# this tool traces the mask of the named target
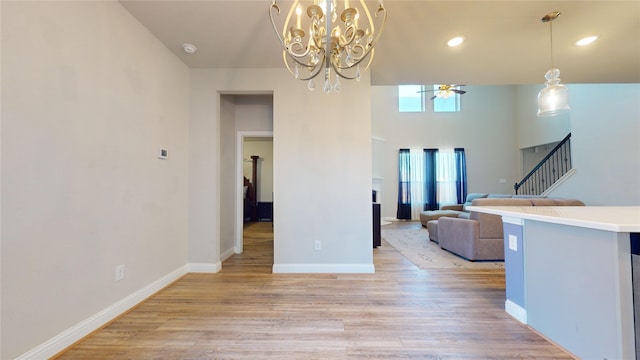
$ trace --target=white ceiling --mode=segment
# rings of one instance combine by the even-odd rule
[[[556,9],[563,14],[553,22],[553,56],[556,67],[560,68],[562,83],[640,83],[640,0],[610,1],[481,1],[386,0],[384,4],[388,12],[386,28],[377,46],[371,70],[372,85],[461,83],[468,84],[543,84],[545,71],[550,67],[550,49],[549,24],[539,21],[546,14]],[[268,13],[271,0],[176,0],[140,1],[119,0],[124,7],[191,68],[268,68],[283,67],[281,50],[270,23]],[[444,42],[456,35],[465,35],[466,41],[459,48],[448,48]],[[590,46],[578,47],[574,42],[593,33],[600,38]],[[198,52],[189,56],[182,51],[182,44],[187,42],[197,45]],[[284,13],[292,1],[278,1]]]

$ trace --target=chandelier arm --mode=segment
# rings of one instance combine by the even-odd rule
[[[274,0],[270,7],[269,15],[272,26],[282,46],[284,47],[284,41],[278,30],[273,17],[273,12],[274,8],[277,12],[277,15],[281,14],[280,13],[280,9],[275,0]]]
[[[309,44],[312,40],[314,45],[317,49],[321,49],[322,47],[321,41],[323,37],[323,35],[320,30],[323,28],[318,26],[312,22],[310,25],[310,39]],[[317,34],[320,33],[320,35],[318,36],[313,36],[313,34]]]
[[[351,80],[356,79],[356,77],[354,75],[353,77],[343,74],[340,70],[345,69],[343,68],[338,68],[335,64],[331,64],[331,66],[334,70],[335,74],[344,79]]]
[[[287,52],[283,50],[283,61],[288,71],[295,77],[295,73],[292,69],[287,59],[289,59],[293,61],[299,65],[305,68],[312,69],[309,71],[313,72],[307,77],[298,77],[297,80],[309,80],[317,76],[323,68],[324,60],[313,66],[303,63],[294,57],[289,56]]]
[[[354,62],[350,65],[348,64],[344,67],[340,66],[340,68],[347,69],[345,68],[350,68],[358,64],[364,59],[366,58],[368,54],[368,50],[366,50],[365,46],[364,46],[360,44],[355,44],[350,50],[352,51],[348,54]],[[354,52],[361,55],[354,57]]]
[[[344,66],[337,67],[342,70],[351,68],[358,65],[364,61],[366,59],[368,59],[368,61],[365,68],[362,70],[363,72],[367,71],[372,62],[373,57],[375,50],[372,46],[366,52],[360,59],[353,63],[353,64],[354,65],[342,67]]]
[[[331,63],[332,67],[337,75],[345,79],[352,80],[358,78],[355,76],[351,77],[346,75],[342,73],[342,70],[350,69],[354,66],[356,66],[366,58],[369,60],[365,68],[360,72],[364,72],[368,69],[372,62],[374,49],[371,49],[371,56],[363,58],[352,66],[350,67],[340,67],[335,64]]]
[[[300,77],[299,80],[306,81],[306,80],[310,80],[314,78],[319,75],[319,74],[323,69],[325,67],[321,66],[324,65],[325,61],[323,58],[323,61],[318,63],[317,65],[312,68],[315,72],[313,72],[307,77]]]
[[[377,43],[381,35],[384,31],[384,28],[386,24],[387,18],[387,12],[385,8],[381,5],[378,8],[375,13],[375,17],[378,18],[380,12],[382,12],[382,19],[380,24],[380,28],[375,37],[370,44],[371,47],[374,47]],[[373,24],[372,26],[371,24],[372,28],[373,30]],[[367,13],[368,15],[368,10]]]
[[[381,4],[374,14],[377,19],[382,11],[382,18],[380,28],[375,37],[369,45],[369,49],[355,62],[351,66],[345,67],[339,67],[339,69],[346,69],[355,66],[359,64],[366,59],[369,58],[369,60],[366,66],[363,71],[367,71],[372,62],[373,55],[375,46],[381,35],[383,33],[387,18],[387,13],[385,8]],[[367,7],[363,5],[364,10],[370,23],[371,28],[374,29],[373,22]],[[360,1],[363,3],[363,0]]]
[[[380,35],[383,33],[387,18],[387,12],[381,1],[378,7],[374,13],[376,20],[379,16],[382,11],[382,19],[380,23],[380,28],[375,37],[370,44],[371,46],[375,46],[375,45],[379,39]],[[370,13],[364,1],[365,0],[360,0],[361,5],[366,15],[370,25],[372,33],[376,34],[374,23]]]
[[[348,46],[355,41],[356,35],[356,30],[355,25],[351,25],[347,27],[346,26],[344,33],[341,37],[341,40],[343,40],[343,44],[340,44],[343,48]],[[346,35],[350,34],[349,38],[347,39],[344,35]]]
[[[283,51],[285,55],[283,55],[283,57],[285,61],[285,63],[287,63],[286,59],[286,55],[288,55],[291,60],[296,63],[302,67],[312,69],[321,68],[321,66],[320,66],[324,61],[314,65],[309,64],[302,62],[296,58],[292,56],[285,51]]]
[[[288,46],[290,47],[285,47],[284,50],[293,57],[302,58],[308,55],[310,51],[310,47],[309,46],[305,47],[301,44],[299,43],[295,43]],[[305,51],[301,53],[294,50],[294,48],[298,48],[296,47],[305,48]]]

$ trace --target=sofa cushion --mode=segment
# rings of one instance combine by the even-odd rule
[[[485,193],[469,193],[466,198],[465,202],[463,206],[463,210],[466,211],[466,207],[469,206],[471,206],[473,200],[481,198],[485,198],[489,195]]]
[[[489,198],[510,198],[514,196],[510,194],[509,194],[490,194],[486,197]]]
[[[564,199],[554,198],[555,206],[585,206],[585,203],[579,200],[575,199]]]
[[[437,232],[438,220],[432,220],[427,223],[427,227],[428,233],[430,240],[434,241],[434,242],[438,243],[438,234]]]
[[[552,199],[548,198],[531,198],[527,200],[530,201],[533,206],[555,206],[556,202]]]
[[[421,222],[423,226],[427,226],[428,222],[432,220],[436,220],[442,217],[457,217],[462,211],[452,210],[431,210],[429,211],[422,211],[419,216]]]
[[[501,216],[471,211],[470,215],[470,219],[479,221],[479,238],[503,238],[503,225]],[[530,199],[498,198],[483,198],[479,199],[475,199],[471,204],[475,206],[531,206],[531,202]]]
[[[519,198],[482,198],[480,199],[475,199],[472,203],[473,206],[531,206],[531,199]]]
[[[438,238],[440,246],[444,249],[470,260],[504,260],[504,241],[502,236],[494,238],[488,238],[484,239],[479,237],[479,225],[477,221],[454,218],[443,218],[438,221]]]

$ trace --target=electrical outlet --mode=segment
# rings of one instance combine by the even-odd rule
[[[115,281],[119,281],[123,279],[125,276],[125,268],[124,264],[122,264],[117,266],[116,265],[115,276]]]
[[[321,240],[315,240],[315,243],[314,250],[317,251],[321,250]]]

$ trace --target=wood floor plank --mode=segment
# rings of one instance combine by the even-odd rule
[[[547,341],[506,314],[504,310],[505,292],[504,269],[419,269],[386,243],[374,250],[375,274],[270,274],[273,263],[273,239],[271,223],[254,223],[245,228],[245,251],[228,259],[218,274],[188,274],[121,317],[59,355],[59,359],[366,359],[573,359],[570,355]]]

